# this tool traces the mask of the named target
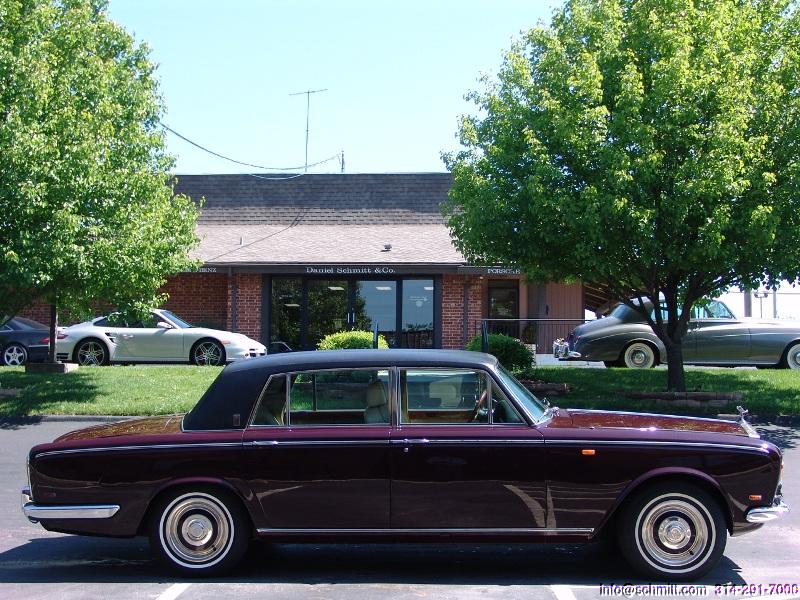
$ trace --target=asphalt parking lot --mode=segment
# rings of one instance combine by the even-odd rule
[[[53,599],[94,598],[175,600],[236,597],[251,598],[448,598],[580,600],[601,597],[600,584],[650,584],[634,578],[615,551],[599,545],[580,547],[556,545],[274,545],[254,544],[244,564],[231,576],[217,580],[178,580],[151,561],[146,539],[121,540],[81,537],[49,533],[26,520],[19,509],[19,490],[25,483],[25,455],[31,446],[87,424],[78,422],[43,422],[27,424],[0,424],[0,598]],[[770,584],[800,584],[800,516],[798,507],[788,518],[752,534],[730,539],[723,561],[701,583],[701,590],[635,590],[626,587],[625,597],[686,597],[688,591],[709,597],[792,598],[800,594],[771,593]],[[785,451],[784,492],[790,506],[800,507],[800,429],[770,426],[758,428],[764,437],[779,444]],[[748,590],[714,587],[721,584],[750,585]]]

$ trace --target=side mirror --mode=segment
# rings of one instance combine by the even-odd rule
[[[173,327],[172,325],[167,322],[163,321],[159,321],[157,325],[158,328],[167,329],[172,329]]]

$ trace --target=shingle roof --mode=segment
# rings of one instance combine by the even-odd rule
[[[244,175],[179,175],[176,192],[187,194],[195,200],[205,199],[197,230],[202,242],[193,255],[207,264],[224,265],[305,264],[309,263],[424,264],[465,264],[464,258],[454,247],[439,206],[446,198],[453,179],[449,173],[417,173],[413,174],[366,174],[310,175],[279,181]],[[385,251],[385,244],[391,244],[391,251]]]
[[[179,175],[176,192],[186,194],[195,199],[206,197],[200,224],[249,224],[288,225],[298,220],[305,224],[335,225],[408,224],[444,224],[439,205],[446,199],[453,177],[448,173],[411,173],[407,174],[311,174],[289,179],[275,180],[249,175]]]

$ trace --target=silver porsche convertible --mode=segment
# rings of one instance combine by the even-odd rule
[[[688,364],[726,366],[749,366],[800,369],[800,322],[749,318],[738,319],[724,303],[714,300],[695,306],[683,342],[684,363]],[[620,304],[607,317],[586,323],[574,329],[566,340],[555,340],[553,347],[554,356],[561,360],[603,361],[609,367],[649,368],[666,361],[666,349],[639,313],[626,305]]]
[[[223,365],[228,362],[265,355],[267,350],[264,345],[242,334],[219,330],[193,326],[167,310],[153,310],[147,317],[136,322],[126,322],[120,314],[114,314],[71,326],[62,330],[63,340],[60,336],[57,342],[57,359],[64,362],[76,362],[83,365],[103,365],[113,363],[190,363],[200,365]]]

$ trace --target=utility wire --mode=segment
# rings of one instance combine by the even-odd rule
[[[210,154],[230,162],[241,165],[255,168],[267,171],[296,171],[320,165],[340,158],[338,153],[330,157],[312,164],[293,167],[267,167],[237,160],[218,153],[205,147],[182,135],[162,122],[160,125],[167,131],[188,143]],[[284,178],[273,178],[276,179],[288,179],[289,177]],[[269,179],[264,176],[259,178]]]

